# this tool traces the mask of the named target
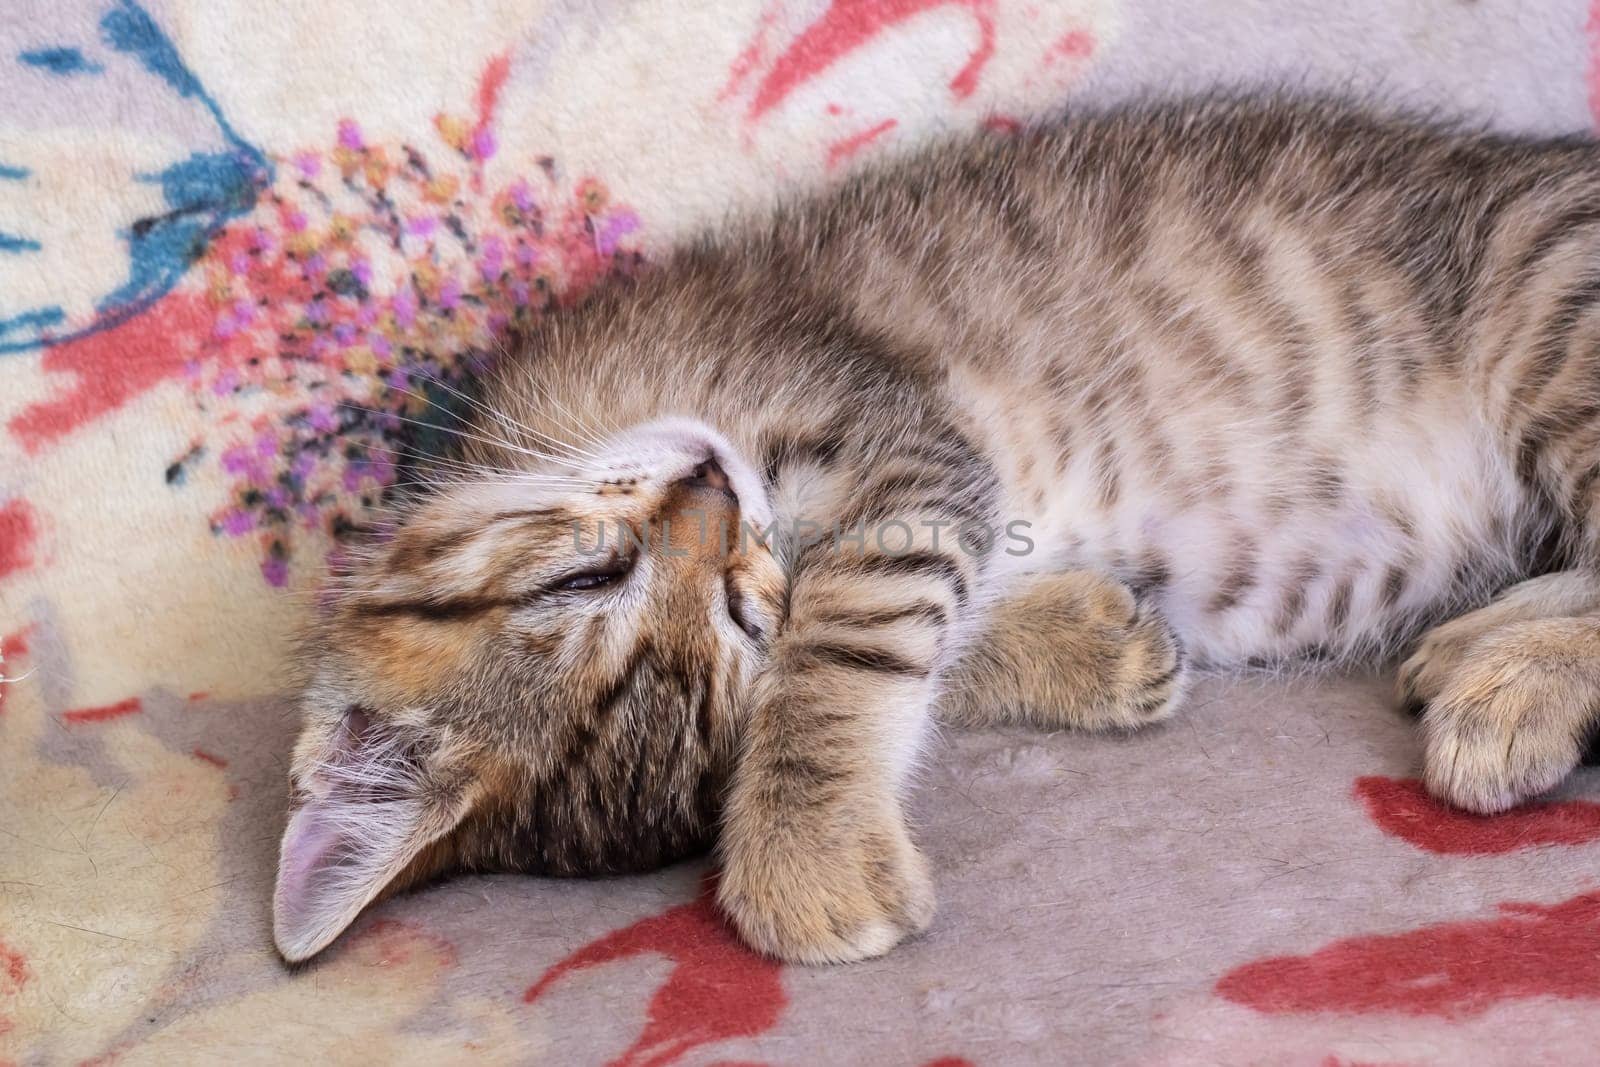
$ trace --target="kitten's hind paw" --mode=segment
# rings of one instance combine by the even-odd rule
[[[1397,674],[1396,695],[1399,706],[1412,717],[1419,717],[1444,689],[1452,677],[1458,674],[1471,646],[1495,627],[1493,622],[1479,617],[1485,613],[1473,612],[1435,627],[1426,632],[1411,655],[1402,663]]]
[[[1154,604],[1137,597],[1127,585],[1099,572],[1074,571],[1035,575],[994,610],[984,635],[956,668],[949,681],[940,712],[947,721],[969,726],[1011,722],[1051,729],[1135,729],[1169,718],[1183,699],[1191,674],[1181,641]]]
[[[1128,628],[1128,640],[1124,649],[1122,694],[1126,721],[1114,724],[1133,728],[1161,721],[1171,717],[1186,695],[1191,675],[1187,654],[1180,639],[1154,606],[1142,602]]]
[[[1428,699],[1421,721],[1425,750],[1425,783],[1431,793],[1457,806],[1483,814],[1503,811],[1558,784],[1580,761],[1596,722],[1596,708],[1600,693],[1600,639],[1595,618],[1513,622],[1474,640]]]

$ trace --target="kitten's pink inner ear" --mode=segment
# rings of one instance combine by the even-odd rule
[[[291,963],[307,959],[331,943],[425,846],[442,835],[451,825],[438,819],[424,819],[424,802],[418,799],[376,801],[335,798],[308,802],[291,817],[283,839],[274,902],[274,939],[282,956]]]
[[[393,747],[373,738],[364,713],[355,712],[332,738],[333,753],[311,777],[308,801],[292,814],[283,837],[274,900],[274,940],[282,956],[291,963],[307,959],[331,943],[382,890],[428,845],[450,831],[460,820],[464,806],[448,811],[423,797],[438,794],[425,788],[422,770]]]

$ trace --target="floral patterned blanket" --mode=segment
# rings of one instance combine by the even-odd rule
[[[1600,781],[1579,777],[1550,803],[1485,822],[1435,808],[1416,787],[1416,744],[1376,678],[1212,682],[1173,726],[1132,740],[981,732],[943,739],[914,808],[942,893],[933,931],[883,960],[836,970],[779,967],[739,948],[709,907],[703,866],[593,883],[462,879],[378,907],[318,962],[290,973],[270,949],[268,907],[293,722],[285,647],[341,532],[432,443],[448,383],[481,367],[497,334],[648,263],[680,234],[949,128],[1012,127],[1066,102],[1263,85],[1366,94],[1523,131],[1589,132],[1600,112],[1600,8],[1579,0],[770,0],[362,0],[295,5],[226,0],[4,0],[0,34],[0,1063],[453,1062],[672,1064],[1407,1064],[1594,1062],[1600,1010]]]

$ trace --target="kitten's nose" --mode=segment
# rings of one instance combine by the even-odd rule
[[[691,471],[683,480],[687,484],[699,488],[707,488],[717,490],[737,500],[727,474],[714,457],[708,457]]]

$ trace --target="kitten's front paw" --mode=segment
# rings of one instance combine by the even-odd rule
[[[1462,808],[1485,814],[1500,812],[1559,783],[1579,762],[1594,719],[1597,663],[1573,651],[1593,625],[1576,620],[1545,620],[1504,626],[1470,645],[1470,653],[1456,657],[1453,671],[1441,680],[1421,719],[1425,745],[1425,782],[1431,793]]]
[[[860,822],[843,811],[827,825],[798,831],[746,824],[730,826],[724,840],[724,864],[717,899],[745,942],[759,951],[784,960],[812,964],[850,962],[882,955],[906,938],[925,929],[933,917],[934,899],[926,865],[896,814]]]
[[[1474,612],[1435,627],[1426,632],[1411,655],[1400,665],[1397,678],[1397,698],[1401,707],[1414,716],[1420,716],[1426,707],[1437,698],[1451,677],[1457,673],[1471,645],[1493,628],[1477,619],[1481,612]]]

